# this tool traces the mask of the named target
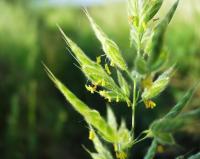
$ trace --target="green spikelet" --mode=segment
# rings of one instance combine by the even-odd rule
[[[95,86],[94,88],[92,88],[88,86],[86,86],[87,89],[93,93],[97,90],[95,88],[96,86],[100,86],[105,88],[107,90],[102,90],[98,92],[100,95],[104,97],[110,101],[124,101],[128,104],[130,103],[128,99],[128,96],[120,89],[112,78],[112,77],[108,75],[108,74],[103,68],[101,65],[91,60],[81,49],[81,48],[68,37],[65,34],[59,26],[59,28],[67,44],[70,48],[75,56],[81,67],[81,69],[84,74]]]
[[[106,122],[100,115],[99,112],[93,109],[91,109],[84,103],[79,99],[70,91],[53,75],[49,69],[45,66],[47,73],[50,78],[61,92],[69,103],[73,106],[73,108],[83,116],[87,122],[88,123],[95,127],[102,135],[104,138],[106,140],[110,142],[115,142],[116,138],[116,135],[114,131]]]
[[[94,31],[97,38],[101,43],[104,51],[106,55],[109,59],[111,62],[111,64],[113,64],[120,68],[122,70],[127,70],[127,66],[124,60],[116,43],[107,37],[107,36],[102,30],[94,21],[87,11],[85,11],[86,14],[89,20]]]

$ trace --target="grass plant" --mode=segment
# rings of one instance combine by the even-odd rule
[[[84,10],[93,31],[100,43],[105,54],[97,57],[95,61],[89,58],[78,45],[67,36],[59,26],[58,27],[62,34],[67,45],[71,50],[73,56],[78,63],[80,68],[87,80],[85,87],[92,94],[97,93],[109,103],[114,102],[118,103],[125,102],[132,112],[132,121],[130,129],[126,126],[126,121],[122,119],[121,123],[117,123],[117,117],[110,106],[107,106],[107,118],[105,118],[96,110],[86,104],[82,101],[74,94],[61,82],[54,75],[44,64],[45,69],[49,77],[64,96],[77,112],[81,114],[88,125],[89,133],[89,139],[93,142],[96,152],[93,152],[84,146],[84,148],[93,159],[125,159],[130,157],[130,152],[138,143],[148,138],[152,138],[152,143],[145,155],[143,159],[153,159],[158,149],[158,145],[175,145],[176,143],[173,133],[198,119],[200,115],[200,109],[196,109],[188,112],[182,112],[182,110],[187,104],[197,88],[198,84],[194,84],[194,86],[186,92],[184,96],[161,118],[154,121],[150,124],[148,129],[143,131],[138,137],[135,133],[135,115],[139,103],[144,103],[144,106],[151,111],[155,106],[163,107],[154,101],[158,98],[168,85],[172,76],[175,72],[176,64],[169,66],[169,62],[167,49],[163,46],[165,34],[168,26],[177,8],[179,1],[175,2],[165,16],[161,18],[157,18],[157,14],[162,6],[163,0],[128,0],[128,21],[130,25],[130,44],[136,48],[137,52],[136,58],[133,58],[134,67],[128,66],[117,44],[111,39],[107,35],[93,19],[87,10]],[[190,159],[200,158],[199,152],[197,154],[190,157]],[[112,149],[108,148],[111,143]]]

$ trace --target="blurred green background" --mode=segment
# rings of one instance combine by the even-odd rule
[[[92,15],[110,37],[116,41],[123,53],[123,55],[131,67],[134,60],[133,56],[135,52],[134,48],[130,48],[129,37],[129,28],[127,20],[126,6],[124,1],[105,1],[101,0],[81,1],[58,1],[46,0],[42,1],[28,0],[1,0],[0,3],[0,107],[0,159],[84,159],[89,158],[87,153],[82,149],[82,143],[88,147],[92,147],[92,143],[88,141],[87,126],[79,114],[76,113],[57,90],[47,76],[43,68],[43,62],[53,71],[58,78],[62,81],[79,97],[89,105],[99,110],[105,115],[105,104],[102,98],[97,95],[91,95],[83,88],[86,81],[84,76],[76,66],[75,61],[68,51],[56,24],[60,25],[68,36],[70,37],[93,59],[102,54],[103,54],[100,44],[95,37],[81,8],[85,4]],[[180,4],[176,15],[167,32],[165,44],[170,53],[170,60],[177,62],[178,66],[176,72],[168,89],[158,99],[159,106],[152,110],[146,110],[143,105],[139,106],[137,112],[137,133],[147,128],[149,124],[155,119],[162,116],[165,112],[171,108],[187,89],[200,79],[200,2],[197,0],[182,0]],[[181,154],[189,154],[200,150],[200,127],[199,123],[187,127],[176,134],[177,146],[170,148],[164,146],[165,152],[158,154],[159,159],[172,159]],[[150,144],[148,140],[137,145],[132,152],[136,159],[141,159]],[[127,114],[130,114],[130,109],[126,108],[123,104],[121,106],[113,104],[113,109],[120,118],[126,114],[125,118],[130,127],[130,120]],[[200,105],[200,88],[190,103],[190,110]],[[164,3],[161,14],[164,14],[173,2],[173,0]]]

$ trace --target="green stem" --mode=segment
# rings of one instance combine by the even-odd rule
[[[146,135],[145,137],[141,138],[141,139],[134,142],[134,145],[148,138]]]
[[[152,143],[148,150],[147,154],[145,155],[144,159],[150,159],[154,158],[154,157],[156,153],[158,144],[156,140],[157,139],[153,139]]]
[[[137,86],[136,87],[137,82],[136,84],[136,79],[134,79],[133,82],[133,95],[132,110],[132,126],[131,131],[134,135],[135,121],[135,110],[137,98],[136,88]]]
[[[134,138],[134,134],[135,122],[135,109],[137,101],[137,91],[136,93],[137,89],[136,90],[137,86],[136,78],[133,78],[130,73],[129,71],[126,71],[127,74],[132,81],[133,83],[133,95],[132,110],[132,124],[131,131],[133,135]]]

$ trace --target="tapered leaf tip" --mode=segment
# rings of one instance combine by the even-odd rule
[[[51,80],[54,81],[56,80],[56,78],[50,70],[46,65],[46,64],[42,62],[42,64],[44,68],[45,71]]]
[[[68,45],[69,45],[69,42],[70,40],[66,35],[60,26],[57,24],[57,26],[63,37],[63,38]]]
[[[60,24],[56,24],[56,25],[61,33],[62,33],[63,36],[64,32],[60,26],[58,25]]]

